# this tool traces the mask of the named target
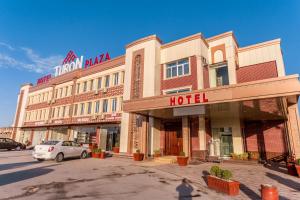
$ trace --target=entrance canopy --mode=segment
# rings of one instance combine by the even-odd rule
[[[292,100],[295,101],[300,94],[300,84],[298,75],[289,75],[291,76],[280,77],[264,80],[219,87],[206,89],[185,93],[181,93],[169,95],[164,95],[133,100],[125,101],[123,105],[124,112],[128,112],[151,116],[161,118],[172,118],[177,116],[190,115],[216,115],[213,117],[218,117],[219,111],[225,110],[229,107],[240,107],[240,117],[248,119],[256,119],[259,115],[259,119],[275,119],[284,117],[284,110],[285,104]],[[294,104],[298,102],[290,102]],[[232,109],[228,109],[229,112]]]

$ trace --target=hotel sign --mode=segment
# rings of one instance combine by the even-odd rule
[[[208,100],[205,93],[195,93],[193,94],[182,95],[176,96],[171,96],[169,100],[169,105],[172,106],[195,104],[199,104],[203,103],[208,102]]]

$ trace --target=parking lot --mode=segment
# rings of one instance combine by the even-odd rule
[[[187,167],[180,167],[176,165],[162,165],[151,162],[135,162],[129,159],[123,158],[108,158],[104,160],[91,158],[85,159],[73,159],[58,163],[51,161],[39,162],[34,160],[31,156],[31,151],[0,151],[0,200],[9,199],[37,199],[41,200],[60,199],[141,199],[145,200],[150,199],[232,199],[221,194],[208,189],[202,178],[203,169],[209,169],[212,163],[205,163],[198,165],[191,165]],[[282,199],[299,199],[300,186],[300,182],[298,178],[289,176],[283,173],[274,171],[260,166],[243,166],[228,164],[223,164],[228,168],[232,170],[241,183],[241,194],[233,199],[260,199],[258,187],[262,183],[271,183],[279,187],[279,191]],[[178,198],[183,196],[186,198]],[[187,180],[183,181],[185,177]]]

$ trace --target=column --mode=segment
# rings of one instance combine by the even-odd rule
[[[190,144],[189,127],[188,118],[189,117],[186,116],[182,117],[182,128],[183,144],[183,150],[185,154],[185,155],[190,157],[191,156],[190,153]]]
[[[141,134],[141,152],[145,154],[145,158],[149,157],[148,156],[147,146],[148,132],[148,117],[143,117],[142,121]]]
[[[206,138],[205,123],[205,117],[201,116],[199,116],[199,134],[198,132],[199,140],[199,146],[200,151],[206,150]]]
[[[300,158],[300,129],[299,114],[298,107],[297,103],[292,103],[293,104],[288,104],[287,111],[288,109],[288,114],[287,119],[288,117],[287,126],[289,137],[289,141],[292,153],[295,154],[295,155],[297,159]],[[295,101],[297,102],[297,100]]]

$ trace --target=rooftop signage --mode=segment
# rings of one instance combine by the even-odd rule
[[[70,50],[63,61],[62,64],[55,67],[54,68],[54,77],[56,77],[72,71],[78,69],[83,68],[83,56],[80,57],[80,58],[71,50]],[[86,59],[84,63],[84,68],[88,68],[100,63],[110,60],[110,56],[108,52],[106,53],[104,53],[100,54],[93,59],[93,58]],[[37,80],[37,85],[42,84],[47,82],[51,79],[52,75],[50,74],[47,75],[42,77]]]

